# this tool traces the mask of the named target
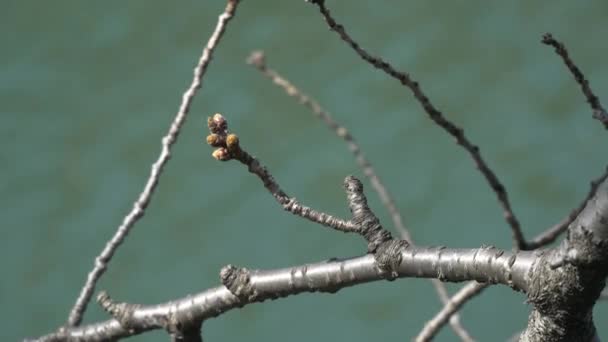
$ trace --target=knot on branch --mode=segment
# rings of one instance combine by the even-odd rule
[[[379,245],[374,255],[377,267],[381,270],[387,280],[391,281],[396,279],[398,276],[398,269],[401,263],[402,259],[401,251],[406,248],[409,244],[406,240],[390,240]]]
[[[179,342],[182,341],[202,341],[201,335],[202,321],[191,322],[187,324],[183,324],[175,314],[171,314],[168,321],[164,325],[164,327],[171,336],[173,341]]]
[[[159,323],[169,334],[172,338],[172,341],[188,341],[195,342],[202,341],[201,331],[203,320],[190,313],[180,314],[176,304],[169,309],[167,314],[159,319]]]
[[[251,284],[250,279],[251,275],[249,270],[245,268],[238,268],[232,265],[227,265],[220,270],[220,278],[223,285],[235,296],[242,302],[254,301],[257,296],[257,294]]]
[[[372,253],[376,252],[377,248],[384,242],[392,240],[391,234],[381,226],[379,219],[375,215],[368,206],[366,197],[363,192],[363,185],[358,179],[353,176],[347,176],[344,181],[344,185],[347,195],[348,204],[353,217],[351,221],[357,228],[357,232],[365,238],[368,243],[368,252]]]
[[[559,248],[558,252],[550,262],[551,269],[554,269],[562,266],[568,264],[578,267],[593,268],[605,266],[608,255],[608,243],[604,240],[595,238],[592,231],[583,226],[571,227],[567,232],[567,238],[564,245]]]
[[[100,306],[115,319],[118,321],[122,328],[132,333],[134,332],[134,326],[135,324],[134,315],[135,310],[140,306],[136,304],[132,304],[121,302],[114,302],[110,297],[105,291],[101,291],[97,297],[97,301]]]

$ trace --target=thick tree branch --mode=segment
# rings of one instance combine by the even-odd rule
[[[71,311],[67,322],[67,326],[77,326],[80,322],[95,289],[96,284],[107,268],[115,252],[122,243],[136,222],[144,215],[145,211],[153,196],[164,168],[171,156],[171,147],[177,140],[181,128],[185,121],[195,94],[202,84],[202,79],[213,56],[214,51],[222,37],[228,23],[235,13],[239,0],[228,0],[224,13],[219,16],[217,25],[204,50],[194,71],[194,75],[191,85],[183,95],[182,102],[166,136],[163,137],[161,152],[157,160],[152,166],[150,175],[143,190],[134,204],[132,209],[124,219],[114,235],[106,244],[100,255],[96,257],[94,267],[90,272],[74,306]]]
[[[39,338],[34,341],[67,341],[71,339],[91,341],[114,340],[156,329],[166,329],[167,321],[171,319],[182,324],[186,324],[218,316],[229,310],[253,303],[308,292],[324,292],[333,293],[341,289],[359,284],[393,278],[383,269],[375,255],[368,254],[360,257],[348,259],[334,259],[318,263],[275,270],[249,270],[228,266],[221,270],[221,279],[224,285],[178,300],[151,306],[132,305],[128,328],[115,319],[79,327],[66,327],[56,332]],[[457,282],[471,280],[508,285],[518,291],[526,291],[530,282],[529,274],[536,258],[535,253],[524,251],[514,253],[489,247],[473,249],[424,248],[401,245],[393,257],[395,277],[437,278],[444,281]]]
[[[489,185],[494,191],[503,210],[503,215],[512,230],[514,247],[523,250],[527,249],[526,242],[521,229],[520,224],[511,207],[507,192],[505,188],[496,175],[490,168],[482,157],[478,146],[473,144],[466,136],[463,129],[459,127],[446,118],[441,111],[436,108],[422,90],[418,82],[412,79],[410,75],[404,72],[397,71],[393,66],[379,57],[370,54],[348,35],[343,25],[337,23],[325,5],[325,0],[306,0],[317,5],[321,13],[331,30],[335,32],[363,59],[378,69],[383,71],[411,90],[414,96],[431,119],[439,126],[456,139],[457,144],[461,145],[470,155],[474,161],[478,170],[482,173]]]
[[[520,341],[551,341],[555,342],[578,341],[591,341],[597,337],[593,318],[593,307],[603,290],[608,272],[608,180],[604,180],[599,186],[594,197],[589,200],[583,210],[569,228],[567,238],[557,247],[547,251],[544,257],[540,258],[531,271],[532,277],[527,299],[534,305],[526,330],[521,335]]]

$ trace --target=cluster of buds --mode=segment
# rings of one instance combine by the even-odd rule
[[[212,117],[208,117],[208,127],[211,134],[207,136],[206,140],[209,145],[218,148],[213,151],[212,155],[216,160],[225,161],[235,158],[240,152],[239,140],[237,135],[229,133],[226,119],[221,114],[217,113]]]

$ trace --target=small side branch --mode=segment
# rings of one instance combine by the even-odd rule
[[[249,172],[253,173],[261,180],[265,187],[286,211],[314,222],[344,232],[354,232],[365,238],[368,243],[368,252],[373,253],[383,243],[392,240],[391,234],[381,226],[378,219],[368,206],[361,182],[353,176],[346,177],[344,184],[348,202],[352,215],[352,219],[348,221],[316,210],[301,204],[294,198],[287,195],[281,188],[269,171],[254,157],[242,148],[237,135],[229,132],[227,120],[219,113],[208,119],[208,127],[211,134],[206,139],[209,145],[216,148],[212,154],[215,159],[222,161],[237,160],[248,167]]]
[[[489,185],[494,191],[503,210],[503,215],[512,230],[514,247],[523,250],[527,249],[526,243],[519,222],[512,209],[507,192],[505,188],[496,175],[490,168],[482,157],[478,146],[473,144],[465,135],[463,129],[457,126],[449,120],[431,103],[429,99],[422,90],[418,82],[414,81],[407,73],[398,71],[390,64],[379,57],[370,54],[348,35],[343,25],[337,23],[325,5],[323,0],[307,0],[317,5],[321,13],[331,30],[335,32],[363,59],[378,69],[383,71],[411,90],[414,96],[431,119],[439,126],[456,139],[457,144],[461,145],[470,155],[474,161],[478,170],[482,173]]]
[[[263,75],[271,80],[275,84],[283,89],[287,95],[295,98],[298,102],[311,110],[313,114],[323,121],[336,135],[344,140],[355,157],[357,163],[367,177],[383,204],[388,210],[396,229],[399,233],[402,239],[406,240],[412,244],[414,243],[413,238],[408,230],[404,225],[400,214],[388,190],[376,173],[370,162],[367,159],[355,139],[346,128],[334,120],[327,110],[323,109],[321,105],[314,99],[304,93],[291,82],[280,74],[275,70],[269,67],[265,56],[262,51],[254,51],[247,59],[247,63],[255,67]],[[450,324],[455,333],[465,342],[475,341],[461,324],[457,313],[453,313],[450,319]],[[448,303],[449,299],[445,285],[440,281],[436,279],[432,279],[431,281],[444,305]]]
[[[585,207],[589,200],[594,197],[599,186],[608,176],[608,167],[606,167],[604,173],[596,179],[591,181],[589,191],[585,199],[563,219],[561,221],[535,237],[532,241],[528,242],[528,246],[530,250],[536,249],[552,243],[560,235],[567,230],[568,226],[572,223]]]
[[[299,89],[287,79],[282,76],[276,71],[268,67],[264,53],[261,51],[253,51],[247,60],[247,63],[253,66],[274,83],[285,91],[290,96],[294,97],[298,102],[311,110],[313,114],[323,121],[336,135],[344,140],[347,144],[349,149],[353,154],[357,163],[364,173],[369,179],[372,186],[378,195],[382,203],[387,209],[390,215],[396,230],[400,233],[401,237],[406,240],[411,241],[411,234],[405,226],[402,218],[389,191],[377,175],[373,167],[362,151],[355,139],[345,127],[341,125],[333,119],[329,112],[322,108],[319,103]]]
[[[353,232],[357,229],[352,223],[346,220],[332,216],[303,205],[294,198],[287,195],[281,188],[267,168],[261,164],[259,160],[251,155],[241,147],[238,136],[228,132],[228,125],[226,119],[219,113],[208,119],[208,125],[211,133],[206,139],[209,146],[216,147],[211,156],[220,161],[237,160],[248,167],[248,170],[259,178],[265,187],[275,199],[286,211],[314,222],[344,232]]]
[[[105,272],[115,252],[122,243],[132,228],[139,219],[144,216],[145,211],[156,189],[164,168],[171,156],[171,147],[176,142],[182,127],[185,121],[195,94],[201,87],[203,77],[212,58],[213,54],[225,31],[227,25],[234,15],[240,0],[228,0],[225,10],[219,17],[217,25],[204,50],[194,71],[194,75],[191,85],[183,95],[182,102],[166,136],[162,137],[162,146],[160,155],[152,166],[150,175],[143,190],[135,202],[131,211],[124,218],[114,235],[107,243],[101,253],[96,257],[94,267],[89,273],[86,281],[69,315],[67,323],[68,326],[76,326],[80,324],[84,313],[95,289],[96,283]]]
[[[437,315],[426,323],[422,330],[415,339],[416,342],[420,342],[431,341],[435,336],[456,312],[457,313],[466,302],[478,294],[489,285],[486,283],[471,282],[462,288],[446,302],[443,308],[437,314]]]
[[[607,130],[608,128],[608,114],[600,102],[599,98],[595,95],[589,85],[589,81],[585,77],[581,70],[577,66],[570,57],[568,52],[564,44],[556,40],[549,32],[542,36],[542,43],[553,47],[556,53],[561,57],[568,68],[581,88],[582,91],[593,111],[593,117],[601,122]]]

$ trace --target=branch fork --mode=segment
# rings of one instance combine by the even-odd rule
[[[337,218],[329,214],[317,211],[301,204],[294,198],[287,195],[280,187],[266,167],[262,166],[258,159],[254,157],[244,150],[237,135],[229,132],[227,120],[222,114],[218,113],[207,119],[209,134],[206,139],[208,145],[216,148],[211,155],[220,161],[236,160],[247,166],[249,171],[259,177],[265,186],[284,209],[293,214],[310,220],[338,231],[357,233],[367,241],[367,252],[373,254],[376,259],[379,271],[391,280],[398,277],[397,269],[401,262],[401,251],[410,244],[405,240],[394,240],[389,231],[383,228],[378,218],[368,206],[361,181],[355,177],[350,175],[346,177],[343,184],[352,218],[348,220]],[[245,269],[238,269],[233,266],[229,265],[222,269],[220,277],[224,285],[238,298],[251,300],[251,296],[255,297],[255,293],[248,284],[249,272]]]

